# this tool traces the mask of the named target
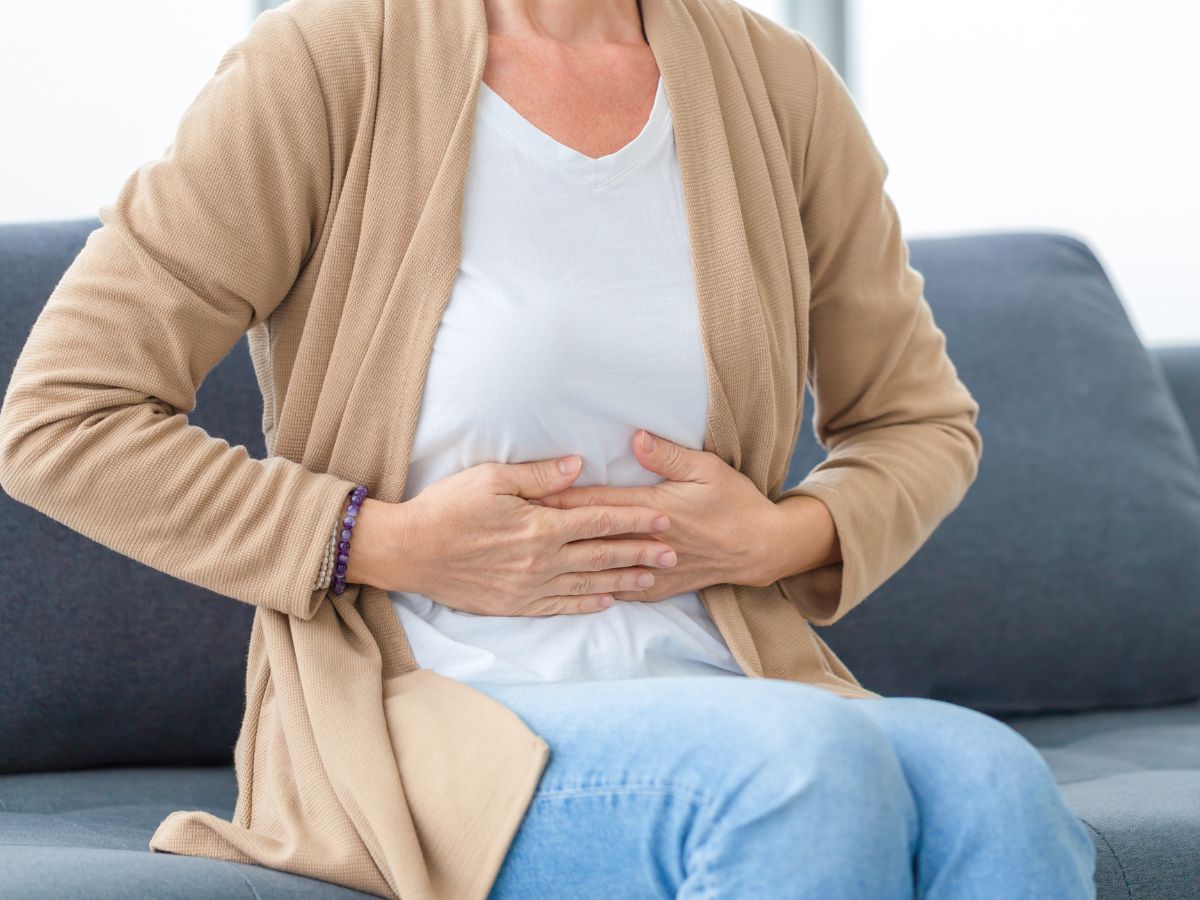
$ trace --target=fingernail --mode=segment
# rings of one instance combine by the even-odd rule
[[[607,595],[600,598],[598,602],[601,607],[606,608],[610,607],[614,601],[612,596]]]
[[[675,565],[677,561],[677,557],[674,551],[669,550],[661,554],[659,558],[659,563],[664,566],[671,566]]]
[[[669,526],[669,519],[664,515],[659,515],[652,521],[652,528],[656,531],[661,531],[666,530]]]
[[[529,503],[536,505],[545,505],[541,500],[537,499],[529,499]]]
[[[654,582],[654,578],[652,574],[644,572],[637,575],[636,584],[640,587],[645,588],[651,586]]]
[[[653,452],[657,443],[648,431],[643,431],[642,440],[642,447],[645,452]]]
[[[578,470],[580,463],[580,459],[578,455],[574,455],[561,459],[558,464],[559,469],[562,474],[572,474]]]

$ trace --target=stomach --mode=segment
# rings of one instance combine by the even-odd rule
[[[543,616],[487,616],[455,609],[419,594],[391,590],[388,595],[405,630],[419,666],[459,680],[509,684],[601,680],[679,675],[745,675],[695,590],[657,601],[617,600],[611,608],[592,613]]]

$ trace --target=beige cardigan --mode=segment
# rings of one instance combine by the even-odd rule
[[[234,755],[240,792],[232,822],[201,811],[175,811],[155,830],[151,849],[254,863],[405,900],[485,898],[548,760],[548,745],[508,708],[473,688],[418,666],[384,589],[355,585],[339,597],[312,589],[334,516],[357,481],[382,501],[400,501],[432,340],[459,264],[461,202],[476,100],[488,46],[483,0],[294,0],[260,15],[185,112],[167,152],[133,172],[51,295],[17,363],[0,415],[0,483],[11,496],[120,553],[256,608],[248,658],[245,717]],[[769,498],[804,492],[828,504],[839,534],[843,561],[762,587],[712,584],[701,598],[747,674],[810,683],[845,697],[872,698],[810,626],[837,622],[908,561],[973,483],[981,453],[976,402],[958,378],[909,259],[896,212],[883,187],[887,168],[836,71],[805,37],[729,0],[642,0],[644,26],[672,107],[708,367],[710,417],[705,447],[748,476]],[[187,424],[200,382],[246,331],[264,400],[265,461]],[[806,378],[813,388],[816,433],[829,456],[796,485],[783,485],[800,425]]]

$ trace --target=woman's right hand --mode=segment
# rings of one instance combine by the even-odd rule
[[[537,616],[597,612],[612,604],[612,591],[641,591],[653,583],[653,569],[675,565],[676,557],[669,544],[643,535],[669,528],[669,520],[657,509],[634,506],[591,506],[561,510],[528,502],[569,487],[582,469],[579,456],[522,463],[481,463],[433,483],[409,500],[397,505],[401,523],[396,570],[402,570],[404,585],[395,589],[422,594],[446,606],[485,616]],[[559,470],[560,461],[574,464],[566,473]],[[650,575],[649,585],[637,583],[643,574]]]

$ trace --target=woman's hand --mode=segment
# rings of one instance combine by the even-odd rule
[[[599,505],[605,509],[626,505],[659,509],[670,518],[670,529],[659,534],[678,554],[678,564],[669,570],[656,572],[654,585],[645,591],[614,593],[617,600],[658,600],[717,583],[764,585],[774,582],[779,565],[779,540],[785,516],[749,479],[711,452],[687,448],[642,430],[633,436],[633,450],[643,467],[667,479],[655,485],[639,487],[586,486],[569,488],[540,497],[541,504],[563,510]],[[650,438],[653,448],[646,448],[641,437]]]
[[[396,546],[388,551],[399,583],[388,588],[418,593],[461,611],[494,616],[533,616],[597,612],[612,603],[602,601],[616,590],[639,593],[638,576],[659,570],[661,556],[672,548],[650,535],[671,525],[659,508],[631,504],[627,497],[620,507],[594,505],[584,509],[559,510],[533,504],[528,500],[567,488],[582,470],[580,457],[574,455],[563,459],[572,466],[564,473],[556,459],[514,464],[482,463],[431,484],[410,500],[392,506],[399,518],[394,527]]]

